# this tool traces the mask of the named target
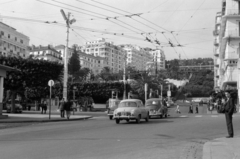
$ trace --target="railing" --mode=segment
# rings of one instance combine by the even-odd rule
[[[229,36],[232,37],[230,36],[239,37],[240,35],[239,34],[239,30],[238,29],[236,30],[226,30],[225,35],[225,36]]]
[[[238,9],[227,9],[225,13],[227,14],[225,15],[240,15],[240,10]]]

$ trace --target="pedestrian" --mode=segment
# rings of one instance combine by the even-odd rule
[[[180,110],[179,105],[177,105],[176,112],[180,114],[181,113]]]
[[[64,103],[64,109],[66,112],[67,119],[71,118],[70,117],[70,115],[72,107],[72,102],[69,101],[71,100],[66,100],[68,101]]]
[[[234,105],[231,97],[229,92],[225,92],[226,100],[225,105],[224,109],[225,107],[225,112],[226,122],[227,126],[228,134],[227,138],[232,138],[234,137],[234,133],[232,120],[232,116],[234,112]]]
[[[194,113],[198,114],[199,103],[198,105],[197,103],[195,110],[196,108],[196,112]]]
[[[192,108],[192,102],[189,107],[189,112],[187,113],[193,113],[193,109],[192,111],[193,106]]]
[[[42,108],[41,114],[46,114],[47,107],[47,103],[46,99],[43,99],[41,105],[41,110]]]
[[[64,118],[65,115],[64,110],[65,101],[64,98],[59,102],[59,107],[58,108],[60,111],[60,117],[63,118]]]

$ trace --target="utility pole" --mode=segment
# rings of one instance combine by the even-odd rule
[[[67,17],[65,13],[62,9],[60,11],[63,17],[66,22],[67,32],[67,36],[65,49],[65,53],[63,59],[64,57],[64,72],[63,87],[63,97],[66,102],[67,98],[67,89],[68,73],[68,49],[69,35],[69,31],[70,25],[74,23],[75,22],[77,21],[74,19],[70,20],[70,17],[71,13],[68,13]]]
[[[123,75],[124,89],[123,95],[123,99],[126,99],[126,55],[125,53],[124,60],[124,64]]]

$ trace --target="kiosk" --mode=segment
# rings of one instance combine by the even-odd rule
[[[9,116],[5,115],[2,115],[3,103],[2,104],[3,100],[3,94],[4,90],[3,86],[4,82],[4,78],[6,77],[7,71],[16,71],[16,69],[8,66],[2,65],[0,63],[0,119],[6,118]]]

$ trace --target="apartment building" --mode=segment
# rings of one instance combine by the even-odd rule
[[[144,48],[142,48],[136,45],[126,44],[124,45],[120,45],[126,52],[126,65],[129,66],[133,67],[137,70],[141,70],[140,71],[146,70],[146,66],[147,62],[151,61],[153,58],[153,57],[149,52],[149,51]]]
[[[88,54],[80,50],[78,50],[79,57],[81,68],[89,68],[92,72],[95,75],[99,74],[104,67],[106,66],[106,62],[105,58],[99,56],[95,56],[91,54]],[[62,59],[65,55],[65,46],[63,45],[57,45],[59,46],[55,46],[55,49],[60,52]],[[68,58],[70,58],[72,56],[73,50],[72,48],[68,48]]]
[[[63,63],[62,56],[61,58],[61,53],[54,48],[54,47],[50,45],[46,46],[40,46],[42,45],[35,47],[37,46],[32,45],[32,47],[29,47],[30,55],[32,55],[34,59],[40,59],[44,60],[57,62],[62,63]]]
[[[240,95],[239,89],[240,87],[240,74],[239,70],[240,66],[239,56],[240,36],[240,0],[222,0],[222,12],[217,13],[215,25],[214,36],[215,37],[214,42],[214,48],[215,46],[214,52],[215,58],[214,62],[215,66],[215,76],[214,83],[215,87],[219,87],[221,90],[238,89],[238,95]]]
[[[29,45],[30,38],[25,35],[19,32],[14,28],[1,22],[0,23],[0,55],[7,56],[14,56],[19,57],[26,58],[29,56],[29,52],[27,48]]]
[[[153,49],[155,50],[151,50],[149,53],[153,56],[153,62],[154,62],[156,66],[154,66],[158,68],[156,69],[159,70],[165,69],[165,60],[166,60],[164,52],[162,49]]]
[[[87,54],[97,57],[103,57],[101,58],[105,59],[105,67],[109,67],[112,72],[113,73],[117,73],[124,68],[124,56],[126,52],[127,51],[123,50],[120,46],[113,45],[115,44],[112,42],[108,42],[103,38],[101,39],[100,39],[93,41],[85,42],[87,43],[83,46],[81,46],[78,48],[81,52],[85,52]]]

